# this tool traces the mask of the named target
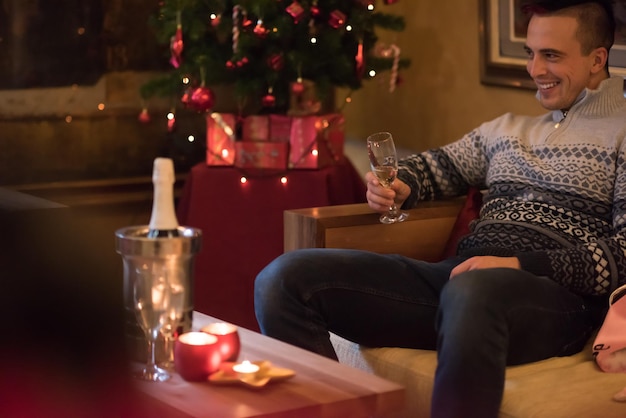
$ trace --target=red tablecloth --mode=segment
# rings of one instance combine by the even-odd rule
[[[253,304],[253,283],[258,272],[272,260],[283,252],[283,211],[289,209],[365,202],[365,187],[361,178],[349,161],[345,160],[336,165],[317,170],[290,170],[280,175],[250,175],[247,182],[242,184],[241,178],[245,173],[234,167],[207,166],[203,162],[193,167],[186,181],[177,209],[179,221],[182,225],[200,228],[203,234],[202,250],[195,258],[194,309],[199,311],[251,329],[258,330]],[[288,181],[284,185],[280,180],[284,174]]]

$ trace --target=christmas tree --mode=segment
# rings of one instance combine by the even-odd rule
[[[179,98],[186,107],[199,111],[209,111],[221,99],[213,94],[212,86],[230,86],[240,115],[269,113],[288,114],[310,114],[318,112],[322,103],[331,97],[336,86],[354,90],[361,88],[364,81],[379,73],[388,71],[391,91],[395,87],[398,69],[408,66],[410,61],[400,57],[398,46],[379,44],[376,29],[403,31],[404,18],[383,11],[386,6],[399,0],[384,0],[380,6],[373,0],[162,0],[158,14],[152,20],[159,42],[166,47],[171,70],[162,78],[154,80],[142,86],[141,95],[146,100],[153,96],[171,96]]]

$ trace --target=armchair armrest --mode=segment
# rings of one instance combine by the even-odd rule
[[[288,210],[284,212],[284,250],[288,251],[303,248],[338,248],[366,250],[381,253],[394,253],[429,261],[435,261],[441,259],[445,247],[458,215],[464,204],[464,198],[443,201],[423,202],[416,208],[409,210],[409,218],[402,223],[387,225],[379,223],[379,214],[371,210],[366,203]]]

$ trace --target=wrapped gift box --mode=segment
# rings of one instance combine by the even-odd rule
[[[243,120],[242,137],[243,141],[269,141],[269,116],[265,115],[249,115]]]
[[[235,150],[236,156],[234,165],[239,168],[271,169],[284,170],[287,168],[288,149],[288,143],[282,142],[256,141],[240,141],[235,143]]]
[[[288,143],[290,138],[291,133],[292,117],[284,115],[271,114],[273,115],[269,115],[269,131],[270,141],[277,142],[284,142]]]
[[[291,125],[289,159],[288,168],[293,169],[315,169],[334,164],[342,158],[345,136],[343,115],[339,114],[327,114],[329,115],[296,117],[292,119]]]
[[[207,151],[206,159],[207,165],[218,166],[233,166],[235,159],[235,141],[236,117],[232,114],[211,113],[207,115]]]

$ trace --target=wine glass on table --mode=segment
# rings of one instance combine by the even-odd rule
[[[181,331],[185,298],[185,287],[179,280],[173,280],[169,285],[170,293],[170,301],[163,326],[160,333],[163,335],[165,344],[164,343],[166,357],[161,366],[167,370],[174,370],[174,346],[176,338]]]
[[[395,179],[398,171],[398,166],[396,150],[392,135],[388,132],[380,132],[370,135],[367,139],[368,154],[371,168],[382,186],[389,188]],[[394,202],[387,212],[380,217],[380,222],[386,224],[401,222],[408,218],[408,213],[400,211]]]
[[[134,275],[133,289],[133,293],[136,317],[138,322],[142,329],[148,342],[148,359],[146,365],[134,376],[140,379],[157,382],[162,382],[170,378],[170,374],[165,370],[159,367],[156,362],[156,353],[155,344],[159,334],[167,319],[171,293],[166,276],[160,268],[147,268],[140,273]]]

